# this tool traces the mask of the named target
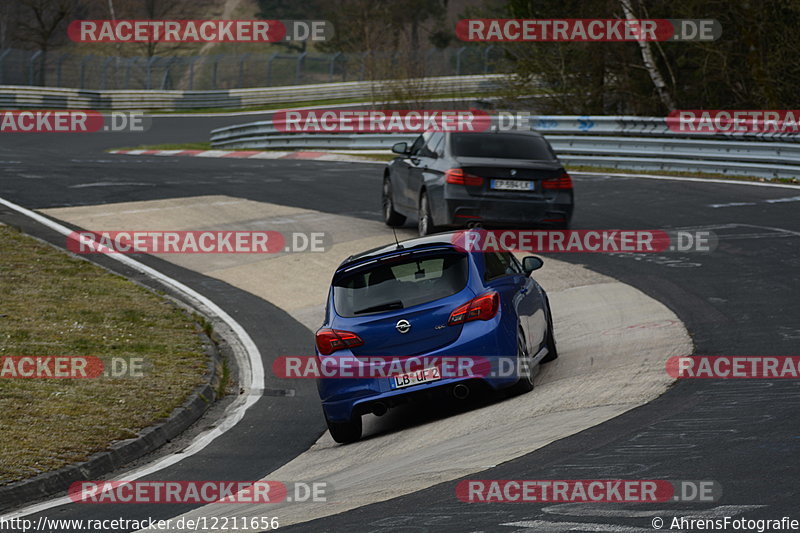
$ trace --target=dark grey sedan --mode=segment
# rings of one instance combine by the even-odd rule
[[[475,133],[453,132],[428,132],[418,137],[410,147],[404,142],[395,144],[391,150],[399,155],[386,167],[383,185],[383,210],[385,223],[390,226],[401,226],[408,217],[417,217],[420,235],[426,235],[443,229],[477,225],[488,227],[537,227],[568,228],[573,213],[573,192],[572,181],[545,138],[541,134],[531,131],[498,131]]]

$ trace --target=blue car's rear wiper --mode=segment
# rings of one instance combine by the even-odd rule
[[[354,315],[365,313],[397,309],[403,309],[404,307],[402,301],[397,300],[390,302],[376,305],[354,311]]]

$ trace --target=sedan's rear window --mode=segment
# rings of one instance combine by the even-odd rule
[[[501,133],[455,133],[451,135],[452,152],[456,156],[471,157],[540,160],[553,161],[555,157],[545,139],[541,137],[532,135]]]
[[[351,317],[402,309],[426,303],[455,294],[465,287],[468,277],[468,264],[465,254],[454,253],[420,254],[410,254],[387,261],[377,263],[336,279],[333,286],[334,304],[336,311],[340,316]]]

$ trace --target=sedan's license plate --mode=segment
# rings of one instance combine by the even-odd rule
[[[516,180],[494,179],[491,182],[491,188],[499,190],[527,190],[529,191],[534,189],[534,182],[527,180]]]
[[[441,376],[440,369],[436,367],[429,367],[413,372],[405,373],[390,377],[390,384],[392,389],[396,389],[403,388],[419,384],[440,380]]]

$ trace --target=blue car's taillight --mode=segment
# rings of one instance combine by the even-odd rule
[[[448,321],[448,325],[455,325],[474,320],[488,320],[494,317],[497,313],[499,306],[499,296],[497,292],[491,291],[475,298],[454,310],[451,314]]]
[[[316,334],[316,346],[321,355],[329,355],[338,350],[359,346],[364,344],[362,339],[354,333],[348,331],[329,329],[320,329]]]

